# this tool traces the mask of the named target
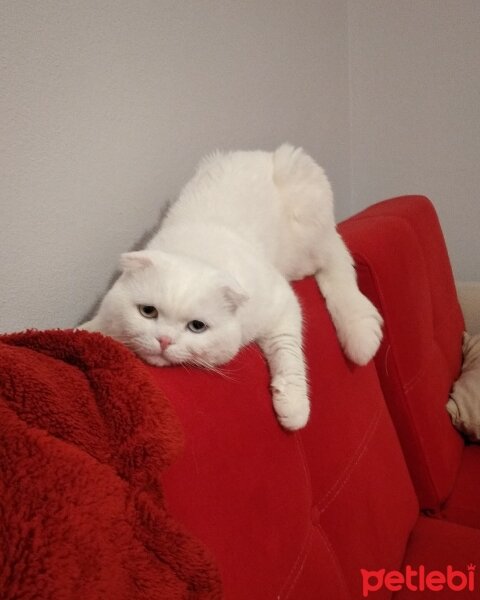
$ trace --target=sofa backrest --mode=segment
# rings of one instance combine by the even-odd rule
[[[250,346],[218,373],[192,368],[149,368],[150,373],[176,409],[185,432],[184,453],[166,473],[163,481],[167,504],[172,513],[214,553],[221,572],[226,600],[265,600],[269,598],[355,600],[361,596],[362,582],[360,569],[397,569],[401,565],[408,537],[418,514],[418,504],[397,437],[384,402],[374,366],[356,367],[345,360],[314,278],[309,278],[294,285],[305,315],[305,347],[308,364],[312,407],[310,421],[305,429],[296,433],[285,432],[278,424],[271,405],[268,368],[256,345]],[[375,593],[378,600],[389,598],[392,593],[384,590]]]
[[[464,323],[457,297],[449,258],[440,225],[433,205],[426,197],[406,196],[378,203],[340,224],[339,230],[355,258],[360,288],[377,306],[384,318],[384,340],[375,360],[383,391],[399,435],[406,459],[423,509],[436,512],[453,487],[463,451],[463,440],[452,426],[445,407],[451,387],[461,368],[461,346]]]

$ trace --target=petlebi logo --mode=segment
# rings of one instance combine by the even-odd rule
[[[476,565],[469,563],[464,570],[454,569],[452,565],[448,565],[444,571],[436,570],[427,570],[423,564],[415,568],[407,564],[403,571],[382,569],[371,571],[364,569],[360,569],[362,577],[362,594],[365,599],[370,595],[382,589],[386,589],[393,592],[405,589],[415,592],[421,592],[428,590],[433,592],[447,590],[458,592],[473,592],[476,588],[475,571]]]

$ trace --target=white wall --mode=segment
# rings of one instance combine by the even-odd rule
[[[74,326],[104,293],[115,269],[118,254],[131,248],[157,221],[163,203],[175,197],[200,157],[215,148],[271,148],[285,140],[305,146],[325,167],[334,185],[340,218],[349,212],[349,164],[347,2],[335,0],[150,0],[3,0],[0,4],[0,163],[2,176],[0,180],[0,330]]]
[[[2,0],[0,7],[0,303],[0,330],[73,326],[88,313],[110,283],[119,253],[133,247],[156,223],[165,201],[174,198],[202,155],[216,148],[271,148],[285,140],[305,146],[326,169],[334,185],[339,219],[383,197],[407,193],[425,193],[435,200],[458,278],[479,278],[480,170],[477,165],[480,154],[480,2],[476,0],[93,0]]]
[[[429,196],[437,207],[456,275],[460,279],[480,279],[480,2],[475,0],[353,0],[349,4],[351,91],[352,180],[353,206],[357,210],[377,200],[405,193],[421,193]]]

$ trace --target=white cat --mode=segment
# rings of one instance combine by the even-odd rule
[[[352,259],[335,228],[331,187],[322,169],[302,149],[284,145],[272,153],[258,151],[215,154],[204,159],[167,214],[159,231],[143,251],[125,253],[121,258],[122,274],[103,299],[97,315],[82,328],[107,334],[123,342],[147,362],[159,366],[188,363],[210,367],[228,362],[245,344],[257,341],[269,363],[274,407],[282,426],[292,430],[304,427],[310,415],[305,363],[302,348],[302,318],[299,304],[288,282],[314,274],[324,296],[341,344],[347,356],[360,365],[366,364],[377,351],[382,335],[382,319],[374,306],[358,289]]]

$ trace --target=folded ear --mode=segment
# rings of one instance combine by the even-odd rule
[[[120,258],[120,267],[123,272],[128,271],[133,271],[146,268],[153,265],[153,260],[151,254],[147,251],[134,251],[136,252],[123,253]]]
[[[222,280],[221,289],[228,307],[234,312],[250,298],[237,281],[231,275],[222,275]]]

